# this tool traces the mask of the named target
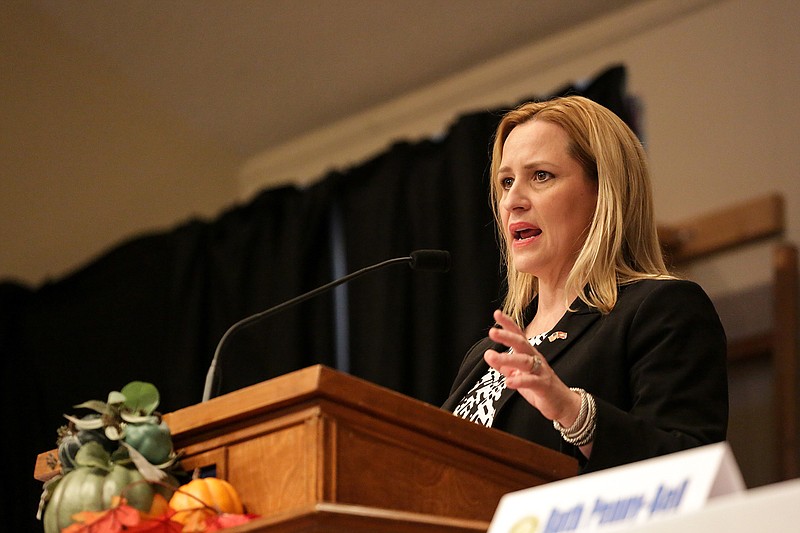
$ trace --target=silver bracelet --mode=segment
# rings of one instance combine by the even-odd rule
[[[581,398],[581,407],[577,418],[573,424],[567,428],[564,427],[555,420],[553,420],[553,427],[560,432],[563,439],[567,442],[578,447],[586,445],[593,441],[596,425],[596,406],[595,401],[592,395],[579,388],[571,388],[570,390],[579,394]]]

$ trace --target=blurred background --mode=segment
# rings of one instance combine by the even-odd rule
[[[0,342],[4,402],[12,424],[26,425],[27,433],[4,452],[20,456],[3,485],[31,496],[19,512],[18,530],[30,529],[39,484],[30,478],[36,453],[52,448],[61,416],[75,403],[104,395],[137,378],[152,381],[161,391],[166,412],[199,400],[208,360],[228,324],[345,273],[416,248],[447,248],[453,253],[454,270],[446,276],[389,271],[353,285],[345,293],[302,306],[230,344],[221,393],[314,363],[328,364],[434,404],[443,399],[462,355],[484,333],[503,287],[486,195],[485,172],[493,127],[500,112],[521,101],[571,91],[592,97],[623,115],[641,137],[650,156],[658,221],[667,225],[773,192],[782,196],[785,207],[783,241],[800,242],[797,133],[800,44],[794,24],[800,17],[800,4],[790,0],[409,0],[133,1],[9,0],[0,5],[0,177]],[[690,274],[716,299],[770,283],[770,241],[694,267]],[[750,486],[775,480],[774,460],[754,443],[746,473]],[[732,405],[760,398],[770,384],[760,382],[732,392]],[[342,324],[342,297],[350,310]]]

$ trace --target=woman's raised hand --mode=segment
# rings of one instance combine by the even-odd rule
[[[578,418],[581,401],[579,395],[568,388],[555,373],[540,352],[528,341],[523,330],[507,315],[497,309],[493,316],[495,321],[500,327],[491,328],[488,336],[495,342],[508,346],[512,350],[501,352],[490,349],[485,352],[484,358],[489,365],[505,376],[507,387],[518,391],[529,403],[535,407],[548,419],[557,421],[567,428]]]

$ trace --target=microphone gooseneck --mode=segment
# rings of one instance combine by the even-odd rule
[[[412,269],[426,271],[447,272],[450,267],[450,253],[442,250],[418,250],[411,253],[409,257],[394,258],[366,267],[263,311],[247,317],[233,324],[223,335],[217,345],[207,373],[202,400],[204,402],[208,401],[211,397],[217,366],[223,346],[229,337],[237,331],[285,309],[291,307],[349,281],[365,274],[394,264],[407,263]]]

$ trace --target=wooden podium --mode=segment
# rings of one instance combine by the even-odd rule
[[[182,452],[184,469],[211,468],[234,485],[249,511],[263,517],[234,531],[356,532],[361,531],[409,532],[485,532],[502,494],[575,475],[578,467],[573,459],[518,438],[465,421],[435,407],[324,366],[313,366],[164,415],[177,449]],[[39,456],[34,477],[44,481],[56,471],[50,452]]]

